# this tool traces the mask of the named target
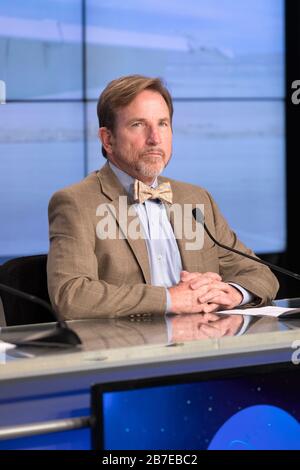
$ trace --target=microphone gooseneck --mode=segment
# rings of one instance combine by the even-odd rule
[[[267,266],[271,269],[274,270],[298,280],[300,280],[300,274],[295,273],[288,270],[284,268],[282,268],[267,261],[265,261],[228,246],[223,244],[216,240],[209,230],[205,223],[204,216],[202,212],[199,208],[194,208],[192,211],[193,216],[197,223],[200,223],[204,228],[207,234],[214,243],[220,247],[227,250],[252,260],[259,263]]]
[[[10,294],[28,301],[32,302],[41,306],[50,312],[56,318],[57,322],[54,330],[34,333],[19,341],[13,342],[18,346],[34,346],[68,348],[81,344],[81,341],[79,337],[67,324],[64,320],[60,319],[58,315],[47,302],[33,295],[14,288],[0,282],[0,291],[6,292]]]

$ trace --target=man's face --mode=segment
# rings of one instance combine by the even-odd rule
[[[138,94],[135,98],[129,105],[117,111],[115,128],[113,133],[107,130],[106,131],[109,144],[106,148],[109,160],[125,172],[147,184],[151,184],[156,177],[161,173],[169,161],[171,156],[172,148],[172,132],[169,111],[168,107],[163,97],[157,92],[150,90],[145,90]],[[104,142],[103,136],[100,128],[100,136]]]

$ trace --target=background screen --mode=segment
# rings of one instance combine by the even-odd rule
[[[47,207],[49,198],[54,191],[79,180],[104,164],[97,138],[96,100],[107,82],[121,75],[136,73],[160,76],[164,78],[174,98],[174,138],[173,159],[165,171],[166,176],[203,186],[211,192],[231,225],[241,239],[258,253],[281,252],[286,248],[285,209],[284,62],[284,0],[185,0],[106,1],[90,0],[43,0],[42,9],[40,0],[5,0],[0,3],[0,79],[7,83],[7,104],[0,107],[0,153],[1,157],[0,186],[0,259],[48,251]]]

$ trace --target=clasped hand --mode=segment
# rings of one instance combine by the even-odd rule
[[[171,299],[171,313],[210,313],[219,310],[223,310],[232,309],[240,304],[243,299],[242,293],[230,284],[223,282],[219,274],[211,272],[202,273],[196,272],[191,273],[186,271],[182,271],[179,284],[173,287],[169,288]]]

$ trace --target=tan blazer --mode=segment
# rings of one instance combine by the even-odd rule
[[[109,204],[109,210],[115,208],[115,224],[121,223],[119,210],[119,195],[126,196],[126,192],[106,162],[101,171],[93,172],[80,182],[55,193],[50,201],[49,210],[50,248],[48,259],[48,286],[50,298],[54,309],[66,319],[105,317],[115,317],[133,314],[164,314],[166,307],[166,288],[151,285],[151,276],[145,240],[130,237],[113,239],[99,237],[99,208],[101,204]],[[216,247],[208,237],[204,234],[204,247],[200,250],[186,250],[188,241],[185,237],[177,240],[184,270],[202,272],[212,271],[220,273],[225,282],[234,282],[247,289],[259,298],[258,304],[263,304],[274,298],[278,289],[278,281],[268,268],[240,256]],[[212,233],[220,242],[253,255],[252,251],[245,247],[231,230],[209,194],[202,188],[173,180],[159,177],[159,182],[170,180],[173,191],[173,203],[181,207],[185,204],[189,204],[191,209],[196,204],[204,204],[205,221]],[[132,222],[133,216],[128,215],[128,225]],[[190,212],[184,217],[193,219]],[[195,229],[195,221],[190,221]]]

